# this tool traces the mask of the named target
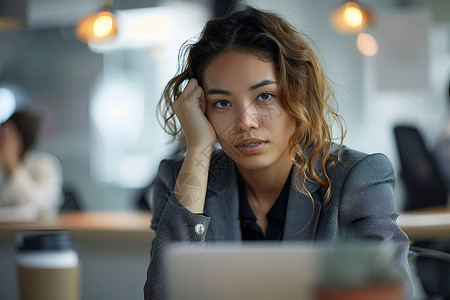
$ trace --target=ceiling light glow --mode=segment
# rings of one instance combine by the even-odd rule
[[[372,35],[365,33],[360,33],[357,38],[356,43],[358,51],[365,56],[372,57],[370,56],[375,56],[378,52],[378,44],[376,40]]]

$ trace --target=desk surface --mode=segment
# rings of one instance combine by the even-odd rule
[[[430,208],[407,212],[400,214],[397,222],[402,229],[404,230],[411,240],[420,240],[443,239],[450,239],[450,207],[433,207]]]
[[[67,230],[77,234],[112,235],[122,234],[129,235],[144,235],[154,237],[154,232],[149,228],[152,216],[151,212],[138,212],[134,211],[126,212],[121,211],[119,212],[84,212],[62,213],[54,217],[42,218],[35,222],[11,223],[0,223],[0,233],[21,231],[52,230]]]
[[[33,230],[67,230],[75,233],[112,235],[110,234],[125,234],[144,235],[154,237],[154,232],[149,229],[152,216],[151,212],[138,212],[134,211],[126,212],[88,212],[62,213],[52,218],[41,219],[36,222],[18,223],[0,223],[0,233]],[[426,239],[450,239],[450,207],[437,207],[402,213],[399,217],[397,221],[399,225],[408,235],[411,240]]]

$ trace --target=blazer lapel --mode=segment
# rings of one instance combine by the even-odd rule
[[[239,216],[239,199],[236,175],[236,170],[234,162],[222,152],[223,156],[216,157],[211,161],[205,207],[205,213],[212,218],[206,236],[206,240],[221,241],[238,241],[242,240]]]
[[[313,197],[313,200],[306,195],[298,191],[295,187],[293,181],[291,184],[288,201],[285,225],[285,231],[283,237],[283,241],[302,240],[312,240],[314,239],[322,205],[321,200],[317,192],[321,187],[320,183],[308,181],[304,184],[306,188]]]
[[[317,237],[316,232],[317,227],[322,208],[324,192],[322,191],[322,187],[319,182],[306,180],[305,184],[305,188],[311,195],[313,199],[298,191],[295,187],[293,182],[291,180],[291,187],[289,195],[287,211],[285,223],[285,230],[283,240],[287,241],[292,240],[313,240]],[[314,168],[317,174],[322,174],[321,165],[321,158],[319,157],[315,163]],[[331,152],[336,153],[339,149],[339,145],[333,143],[331,146]],[[308,148],[306,151],[306,155],[308,158],[311,154],[312,149]]]

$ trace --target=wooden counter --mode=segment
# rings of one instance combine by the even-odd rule
[[[140,236],[153,239],[155,234],[149,228],[152,216],[151,212],[130,211],[126,212],[121,211],[119,212],[86,212],[62,213],[52,218],[48,218],[40,219],[36,222],[14,223],[0,223],[0,234],[13,233],[20,231],[43,230],[69,230],[73,235],[94,236],[100,238],[117,236],[126,237],[133,237]],[[408,235],[412,240],[423,239],[450,239],[450,207],[435,207],[433,208],[424,209],[403,213],[401,213],[397,221],[399,225]]]
[[[402,229],[404,230],[411,240],[422,240],[445,239],[450,239],[450,207],[444,206],[446,207],[436,207],[412,211],[400,214],[397,222]]]
[[[35,222],[11,223],[0,223],[0,234],[15,233],[23,231],[68,230],[72,235],[94,236],[99,238],[108,237],[144,236],[148,239],[154,237],[154,232],[149,229],[152,216],[151,212],[127,211],[122,211],[118,212],[85,212],[63,213],[53,217],[42,218]]]

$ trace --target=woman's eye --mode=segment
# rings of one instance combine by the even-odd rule
[[[258,96],[258,100],[265,102],[269,101],[273,96],[272,94],[268,93],[264,93]]]
[[[229,101],[225,100],[220,100],[216,102],[212,105],[216,108],[220,108],[218,109],[229,107],[227,106],[231,106],[230,105]]]

